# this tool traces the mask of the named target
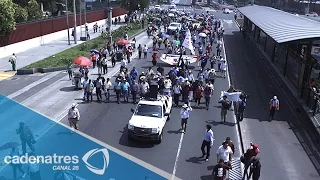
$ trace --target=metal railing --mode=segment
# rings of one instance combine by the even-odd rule
[[[302,92],[302,97],[305,101],[307,106],[311,109],[312,116],[317,116],[315,115],[320,114],[320,97],[319,93],[315,92],[313,88],[308,84],[306,84],[304,90]]]

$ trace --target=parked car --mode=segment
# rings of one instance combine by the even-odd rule
[[[315,12],[311,12],[304,14],[307,16],[315,17],[318,17],[318,14]]]

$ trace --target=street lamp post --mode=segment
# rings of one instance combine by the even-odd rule
[[[107,1],[108,5],[107,3],[108,7],[108,10],[107,8],[108,12],[108,28],[109,34],[108,32],[109,36],[109,42],[112,43],[112,35],[111,34],[112,30],[111,32],[112,22],[112,7],[110,7],[110,0]]]
[[[66,0],[66,14],[67,26],[68,40],[68,45],[72,44],[70,42],[69,24],[69,20],[68,5],[68,0]]]
[[[74,22],[74,34],[73,32],[74,36],[74,43],[77,44],[77,28],[76,30],[77,26],[76,13],[76,5],[75,0],[73,0],[73,8]]]

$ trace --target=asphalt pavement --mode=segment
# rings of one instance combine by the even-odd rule
[[[0,94],[1,94],[22,104],[22,105],[32,109],[37,112],[55,121],[59,121],[66,115],[68,110],[73,102],[82,103],[83,91],[81,90],[75,92],[74,87],[68,77],[67,72],[63,71],[54,72],[45,74],[22,75],[17,75],[2,81],[0,81]],[[6,126],[0,126],[0,133],[6,135],[6,140],[15,141],[19,141],[19,137],[15,135],[15,129],[21,119],[15,118],[6,123]],[[30,120],[30,115],[25,115],[25,119],[27,120],[29,125],[32,129],[36,137],[42,136],[54,123],[42,122],[44,123],[34,123],[34,121]],[[148,39],[146,33],[144,32],[136,36],[137,42],[143,45],[150,43],[150,39]],[[112,77],[120,68],[120,63],[117,63],[115,67],[111,69],[111,62],[108,62],[109,69],[105,77]],[[97,78],[97,68],[93,70],[89,68],[89,75],[92,79]],[[0,151],[0,159],[10,152],[5,151]],[[9,178],[6,173],[2,174],[1,171],[2,167],[0,165],[0,175],[7,175],[3,177]],[[23,117],[24,115],[19,113],[17,117]],[[18,108],[15,112],[19,112]],[[136,61],[132,61],[133,64]],[[0,109],[4,111],[6,109]]]
[[[82,91],[74,91],[70,81],[68,80],[66,72],[54,72],[54,73],[17,76],[0,81],[0,93],[19,102],[28,107],[57,121],[68,124],[65,117],[66,111],[73,102],[78,102],[81,115],[80,131],[107,144],[159,168],[182,179],[191,180],[199,179],[203,180],[210,179],[212,167],[216,162],[215,151],[224,139],[229,135],[236,145],[236,153],[234,157],[234,169],[230,174],[231,180],[239,180],[239,164],[237,160],[241,153],[238,131],[232,111],[228,112],[227,123],[220,125],[220,110],[217,102],[221,91],[228,89],[229,85],[228,79],[216,78],[215,89],[211,102],[210,110],[200,109],[194,109],[188,122],[188,128],[186,134],[179,133],[180,123],[179,108],[173,108],[170,121],[166,123],[163,142],[158,145],[150,143],[129,142],[126,133],[126,126],[132,114],[129,110],[135,106],[130,103],[115,104],[115,96],[112,96],[112,103],[100,103],[96,102],[88,103],[82,103]],[[232,84],[237,88],[245,91],[250,94],[244,121],[239,124],[245,149],[250,142],[259,143],[262,168],[261,179],[301,180],[306,179],[311,180],[319,178],[314,162],[305,147],[296,133],[300,126],[290,126],[296,118],[286,101],[282,99],[279,91],[258,59],[241,36],[237,27],[232,20],[234,15],[227,15],[220,12],[211,12],[218,18],[222,18],[225,31],[224,40]],[[198,158],[201,154],[200,148],[204,133],[206,124],[212,124],[216,140],[211,151],[212,155],[208,163]],[[54,129],[47,134],[44,134],[53,124],[30,124],[38,137],[54,137],[54,141],[61,139],[67,134]],[[276,120],[271,122],[266,121],[268,117],[268,101],[274,95],[278,95],[281,105],[281,111],[276,116]],[[140,74],[151,66],[151,52],[148,59],[135,59],[129,64],[129,68],[135,66]],[[8,121],[8,128],[0,127],[0,132],[13,133],[18,123],[15,119]],[[151,41],[144,33],[136,37],[139,44],[148,44],[151,48]],[[119,68],[119,64],[114,68],[110,68],[108,74],[104,77],[112,77],[112,81]],[[194,64],[193,73],[197,74],[198,67]],[[169,67],[157,61],[165,67],[165,72],[169,72]],[[91,72],[93,80],[96,76],[96,70]],[[195,10],[197,14],[205,11]],[[5,171],[12,171],[9,167]],[[66,147],[72,143],[66,143]],[[2,158],[4,150],[0,154]],[[0,178],[3,174],[1,170]]]
[[[221,92],[227,90],[229,87],[228,79],[217,78],[215,85],[215,90],[212,99],[212,105],[208,111],[203,108],[199,109],[194,109],[191,113],[188,123],[187,133],[185,135],[180,133],[180,108],[173,108],[171,115],[171,120],[167,122],[164,131],[164,138],[161,144],[157,145],[149,142],[136,142],[128,141],[126,127],[128,122],[132,115],[130,109],[136,107],[131,103],[122,103],[118,105],[115,101],[116,99],[113,92],[112,102],[108,103],[101,103],[97,102],[89,103],[83,103],[78,106],[81,113],[82,119],[80,126],[80,131],[85,133],[120,150],[128,153],[146,162],[178,177],[182,179],[203,179],[201,180],[211,179],[212,168],[216,163],[216,156],[215,152],[228,135],[233,140],[236,145],[236,152],[234,156],[234,168],[230,173],[230,179],[238,179],[240,175],[240,164],[238,160],[240,156],[238,136],[235,120],[233,115],[233,111],[229,111],[227,120],[228,122],[224,124],[220,124],[220,107],[218,102]],[[212,125],[216,140],[211,151],[212,155],[209,162],[205,162],[203,158],[198,158],[202,155],[200,148],[203,138],[206,124]],[[136,67],[138,73],[146,72],[148,67],[152,66],[150,53],[147,59],[134,60],[134,62],[129,64],[129,69]],[[170,67],[159,60],[158,63],[164,67],[165,73],[169,72]],[[193,69],[194,75],[197,75],[199,68],[195,62]],[[68,124],[66,116],[61,122]],[[204,100],[202,100],[202,107],[204,107]],[[161,54],[165,50],[160,50]],[[111,82],[114,82],[114,76]],[[156,71],[156,67],[152,70]]]
[[[312,156],[312,151],[317,149],[311,144],[306,144],[305,138],[302,132],[307,130],[302,129],[298,122],[297,117],[290,107],[287,101],[282,97],[279,89],[272,79],[272,75],[266,69],[256,53],[250,47],[248,43],[244,39],[239,31],[238,27],[233,23],[228,24],[228,26],[225,26],[225,33],[224,38],[232,84],[238,89],[242,90],[249,94],[247,109],[244,116],[246,118],[240,123],[241,133],[245,149],[247,149],[250,142],[258,143],[261,151],[260,155],[262,166],[261,179],[299,180],[304,179],[312,180],[319,179],[319,160]],[[274,95],[278,96],[280,103],[280,111],[276,113],[275,120],[269,123],[269,110],[268,104],[270,100]],[[228,19],[232,20],[233,16]]]

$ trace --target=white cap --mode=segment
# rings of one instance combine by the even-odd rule
[[[277,96],[275,96],[272,98],[276,100],[277,98]]]
[[[73,108],[76,107],[76,103],[72,103],[72,106]]]
[[[187,108],[188,106],[189,105],[185,104],[181,107],[183,108]]]

